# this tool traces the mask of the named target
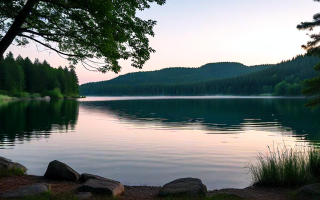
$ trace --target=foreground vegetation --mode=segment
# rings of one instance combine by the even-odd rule
[[[272,148],[268,147],[268,153],[265,154],[261,153],[258,154],[256,163],[250,164],[248,166],[252,174],[253,182],[254,185],[262,186],[285,187],[295,187],[313,183],[318,183],[320,180],[320,153],[319,149],[313,147],[297,146],[293,148],[284,145],[283,147],[278,146]]]
[[[49,191],[38,195],[32,196],[30,196],[22,198],[24,200],[79,200],[79,198],[77,198],[73,192],[69,192],[61,194],[53,194],[50,188]]]
[[[70,192],[62,194],[54,194],[50,191],[44,193],[39,195],[22,198],[24,200],[79,200],[73,192]],[[186,196],[180,197],[166,197],[160,199],[167,200],[241,200],[243,199],[235,195],[229,194],[214,194],[216,195],[206,197],[202,197],[194,198]],[[89,199],[102,200],[109,200],[118,199],[117,197],[97,196],[92,196],[92,198],[87,198]]]
[[[15,59],[10,51],[4,60],[0,61],[0,96],[0,100],[8,97],[2,97],[7,96],[22,98],[39,98],[45,96],[49,96],[52,98],[75,98],[79,97],[79,92],[78,79],[76,73],[72,67],[70,69],[66,68],[59,67],[58,69],[53,68],[45,61],[41,62],[36,59],[33,63],[28,57],[23,59],[20,55]]]
[[[21,176],[25,174],[25,172],[21,169],[13,167],[14,168],[12,168],[8,170],[0,170],[0,178],[4,177],[13,176]]]

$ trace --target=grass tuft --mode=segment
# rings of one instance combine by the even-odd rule
[[[208,198],[208,200],[241,200],[244,198],[241,198],[235,195],[231,194],[216,194]]]
[[[14,167],[11,168],[7,170],[0,170],[0,178],[4,177],[13,176],[21,176],[25,174],[25,173],[22,169]]]
[[[54,194],[50,191],[34,196],[30,196],[22,198],[24,200],[78,200],[78,198],[74,195],[76,194],[69,192],[71,193],[58,194],[56,195]]]
[[[293,148],[289,146],[284,145],[271,148],[268,145],[268,152],[264,154],[260,152],[258,153],[256,163],[254,164],[248,164],[252,177],[253,185],[264,186],[293,187],[295,187],[307,184],[315,183],[320,181],[320,151],[314,147],[304,146],[296,146]]]

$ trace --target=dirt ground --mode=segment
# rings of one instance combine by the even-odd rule
[[[29,185],[37,183],[43,183],[50,186],[51,190],[53,194],[61,194],[61,193],[73,191],[81,185],[81,182],[75,182],[61,181],[49,180],[44,178],[40,176],[33,176],[27,175],[25,176],[17,176],[0,178],[0,193],[15,189],[22,186]],[[244,189],[227,189],[208,191],[208,196],[210,196],[221,193],[233,194],[244,199],[253,200],[288,200],[293,199],[289,196],[295,191],[293,189],[281,188],[273,188],[253,187],[249,187]],[[132,200],[157,200],[162,198],[157,197],[158,192],[161,187],[145,186],[125,186],[125,193],[117,199]],[[89,199],[100,199],[96,197],[93,197]]]

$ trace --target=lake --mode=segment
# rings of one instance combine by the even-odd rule
[[[90,97],[80,100],[23,101],[5,102],[0,102],[0,155],[21,163],[29,168],[29,174],[43,175],[50,161],[55,160],[65,162],[80,173],[91,173],[117,180],[127,185],[143,185],[160,186],[177,178],[190,177],[200,178],[209,189],[234,188],[243,188],[250,185],[251,179],[249,171],[245,166],[249,163],[254,161],[256,155],[259,151],[263,153],[267,151],[267,146],[279,145],[284,144],[293,146],[298,145],[318,145],[320,140],[320,109],[313,110],[304,107],[307,99],[234,97]]]

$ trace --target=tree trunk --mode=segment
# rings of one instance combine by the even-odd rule
[[[2,58],[4,53],[7,49],[12,43],[15,38],[20,31],[21,26],[24,24],[27,18],[35,5],[39,0],[28,0],[24,6],[19,12],[18,14],[15,18],[13,23],[6,34],[5,35],[1,40],[0,43],[0,62]]]

